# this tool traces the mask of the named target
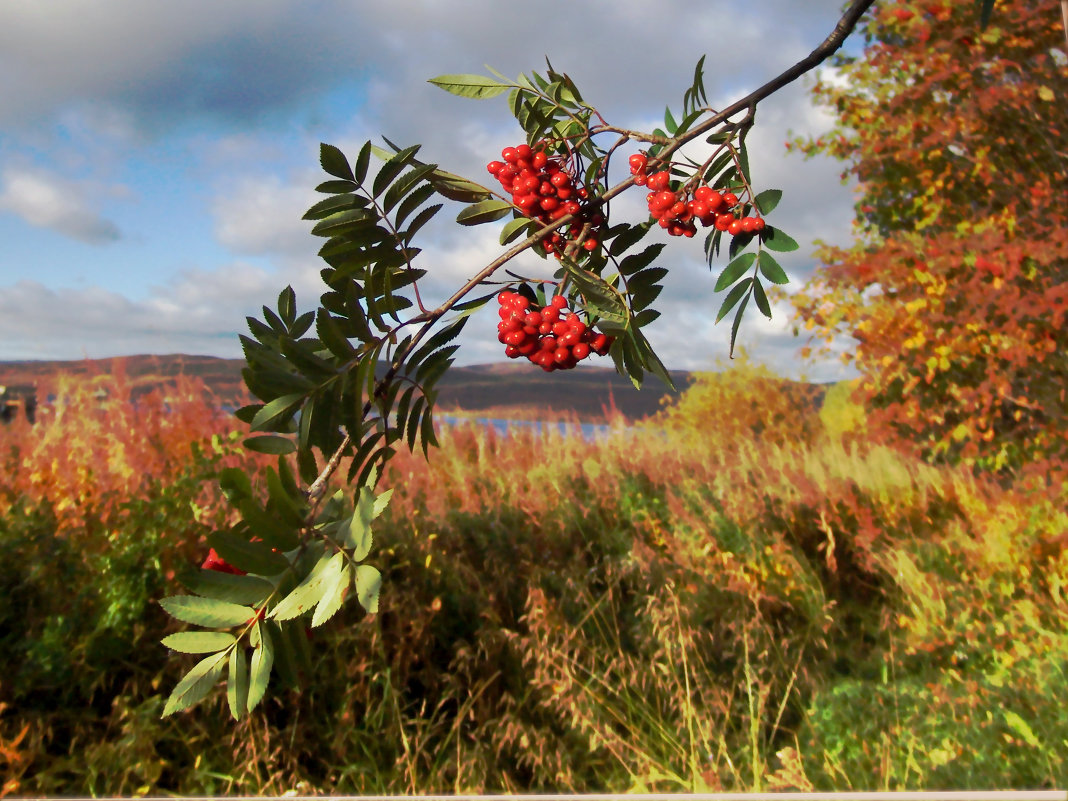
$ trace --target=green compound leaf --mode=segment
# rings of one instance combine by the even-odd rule
[[[372,146],[371,141],[366,141],[363,145],[358,155],[356,165],[354,171],[354,179],[358,184],[362,184],[366,178],[369,165]]]
[[[671,112],[670,107],[665,107],[665,126],[669,134],[674,135],[678,129],[678,125]]]
[[[774,283],[782,285],[789,283],[789,279],[784,270],[767,250],[759,252],[759,265],[760,273],[768,280]]]
[[[320,161],[323,169],[329,174],[344,180],[353,181],[354,177],[352,170],[348,163],[347,159],[340,149],[332,145],[321,143],[320,148]]]
[[[746,184],[751,184],[749,161],[747,149],[744,143],[740,145],[738,152],[738,163],[741,174]]]
[[[738,302],[743,296],[747,296],[753,282],[752,277],[748,277],[736,285],[726,297],[717,315],[716,322],[718,323]]]
[[[579,267],[569,260],[564,260],[564,268],[584,296],[586,307],[601,317],[602,329],[605,323],[623,328],[627,326],[629,314],[625,301],[617,289],[597,274]]]
[[[515,208],[512,204],[502,200],[490,199],[468,206],[459,213],[456,220],[460,225],[472,226],[494,221],[500,219],[510,213]]]
[[[345,564],[329,586],[324,587],[324,591],[321,599],[317,605],[311,623],[311,627],[317,627],[329,620],[340,608],[344,601],[348,590],[352,582],[353,572],[350,565]]]
[[[457,175],[443,171],[439,169],[429,175],[428,180],[436,192],[446,198],[454,201],[471,203],[487,199],[491,196],[489,190],[481,185]]]
[[[294,549],[300,544],[300,538],[297,531],[297,526],[287,524],[279,515],[262,509],[257,501],[250,499],[239,503],[239,509],[242,516],[254,534],[259,537],[268,545],[282,552]]]
[[[435,164],[420,164],[393,182],[383,197],[383,211],[387,213],[407,196],[421,182],[437,168]]]
[[[270,546],[263,542],[252,542],[236,534],[226,531],[219,530],[208,535],[209,545],[214,548],[225,561],[238,568],[247,572],[263,576],[273,576],[286,570],[289,566],[289,561],[280,553],[273,551]]]
[[[739,305],[732,325],[729,354],[730,358],[733,358],[733,353],[744,311],[750,296],[748,293]],[[746,280],[752,281],[751,278]]]
[[[323,556],[304,580],[277,605],[272,609],[269,616],[273,619],[280,621],[293,619],[309,611],[319,603],[325,591],[333,586],[334,581],[344,564],[344,553],[338,552]]]
[[[338,194],[350,192],[358,188],[357,184],[351,181],[343,180],[333,180],[324,182],[317,185],[315,191],[328,194]]]
[[[728,264],[719,277],[715,286],[714,291],[719,292],[733,285],[753,264],[756,259],[756,254],[749,252],[740,255]]]
[[[209,627],[225,627],[234,626],[244,623],[256,614],[250,607],[199,596],[179,595],[162,598],[159,602],[166,612],[173,617],[184,622]]]
[[[374,498],[372,514],[372,520],[380,516],[388,506],[393,493],[393,488],[391,488]]]
[[[232,634],[225,632],[203,631],[186,631],[169,635],[160,641],[163,645],[175,651],[192,654],[201,653],[214,653],[227,648],[235,643],[236,639]]]
[[[646,247],[642,252],[629,255],[622,259],[619,265],[619,270],[622,275],[630,275],[637,272],[655,261],[665,247],[665,243],[659,243]]]
[[[501,245],[505,245],[520,237],[520,234],[531,225],[531,218],[522,217],[508,222],[502,230],[499,241]]]
[[[768,226],[761,236],[764,245],[767,249],[779,252],[789,252],[798,250],[799,246],[797,242],[788,235],[778,229]]]
[[[421,146],[416,144],[398,152],[388,159],[379,170],[373,182],[372,194],[376,198],[383,193],[403,171],[408,164],[410,159],[417,153]]]
[[[754,200],[754,204],[762,215],[767,215],[777,206],[781,199],[782,195],[782,190],[776,189],[768,189],[759,193]]]
[[[304,394],[293,393],[276,398],[262,407],[256,414],[252,421],[251,426],[252,430],[268,430],[291,417],[297,408],[305,398]]]
[[[174,688],[164,707],[161,717],[166,717],[177,712],[187,709],[205,698],[213,689],[221,674],[228,653],[223,651],[204,658],[185,675]]]
[[[428,82],[450,93],[458,96],[479,99],[491,98],[501,94],[514,87],[484,76],[469,74],[448,74],[431,78]]]
[[[610,241],[609,250],[610,254],[614,256],[619,256],[639,241],[647,234],[651,227],[648,224],[615,226],[612,230],[618,232],[613,234]]]
[[[376,613],[378,609],[382,578],[380,573],[375,567],[365,564],[357,566],[355,573],[355,580],[358,600],[362,607],[369,613]]]
[[[236,720],[240,720],[247,712],[247,708],[249,685],[248,660],[243,648],[234,648],[230,654],[227,682],[227,700],[232,717]]]
[[[247,707],[250,712],[257,706],[264,696],[274,661],[274,645],[270,630],[262,621],[258,621],[254,627],[256,646],[252,656],[247,703]]]
[[[753,297],[758,309],[769,319],[773,318],[769,302],[762,286],[758,280],[753,280]]]
[[[270,513],[277,515],[280,520],[297,529],[302,528],[308,511],[301,491],[297,486],[290,467],[285,459],[279,459],[279,472],[270,467],[266,469],[269,500],[267,508]]]
[[[376,499],[369,487],[364,486],[360,488],[356,508],[346,530],[344,544],[353,551],[352,556],[354,560],[359,561],[365,558],[370,551],[373,541],[373,535],[371,529],[371,523],[376,516]]]
[[[188,590],[197,595],[218,600],[258,607],[274,592],[274,585],[262,578],[250,575],[238,575],[212,570],[202,569],[183,582]]]
[[[237,467],[229,467],[220,471],[218,476],[220,487],[225,497],[232,503],[236,504],[241,500],[252,496],[251,482],[247,473]]]
[[[296,450],[296,446],[293,441],[285,437],[268,435],[246,438],[243,442],[245,447],[253,451],[270,455],[284,455],[292,452]]]
[[[367,205],[366,199],[352,194],[347,193],[332,196],[318,202],[308,209],[303,216],[302,220],[321,220],[341,212],[363,207]]]

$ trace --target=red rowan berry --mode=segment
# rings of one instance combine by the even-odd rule
[[[670,173],[667,171],[660,171],[648,176],[647,183],[648,188],[655,191],[663,191],[667,189],[670,182]]]

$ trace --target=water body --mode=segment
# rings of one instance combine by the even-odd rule
[[[588,441],[606,437],[618,431],[631,431],[630,426],[622,429],[606,424],[513,420],[504,418],[472,417],[435,413],[434,420],[436,425],[460,425],[472,423],[493,429],[497,434],[506,435],[512,430],[532,430],[538,434],[554,430],[564,437],[579,436]],[[237,408],[231,405],[223,405],[223,410],[228,414],[232,414]],[[295,418],[299,423],[299,411]]]
[[[608,436],[619,429],[607,424],[513,420],[499,418],[479,417],[464,417],[445,414],[435,414],[434,421],[447,425],[459,425],[467,423],[473,423],[493,429],[498,434],[507,435],[510,430],[532,430],[539,434],[554,430],[566,437],[579,436],[589,441]]]

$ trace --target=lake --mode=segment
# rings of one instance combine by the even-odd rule
[[[538,433],[555,429],[563,436],[573,436],[577,434],[588,441],[608,435],[619,428],[606,424],[512,420],[500,418],[455,416],[447,414],[435,414],[434,421],[449,425],[456,425],[473,422],[479,425],[490,427],[497,433],[505,435],[511,430],[533,430]]]

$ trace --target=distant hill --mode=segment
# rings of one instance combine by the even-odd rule
[[[438,408],[442,411],[458,411],[514,419],[554,419],[574,416],[587,421],[604,419],[606,410],[615,409],[629,419],[640,419],[656,412],[668,390],[659,380],[650,377],[640,392],[610,367],[583,365],[573,370],[555,372],[550,375],[526,363],[510,362],[451,368],[439,383]],[[241,376],[244,360],[176,354],[172,355],[142,355],[104,359],[69,361],[22,361],[0,362],[0,385],[30,385],[61,372],[78,375],[98,375],[112,373],[120,360],[137,391],[148,392],[180,374],[199,377],[221,401],[241,401],[245,391]],[[691,374],[685,371],[671,371],[672,378],[681,391],[691,382]]]

